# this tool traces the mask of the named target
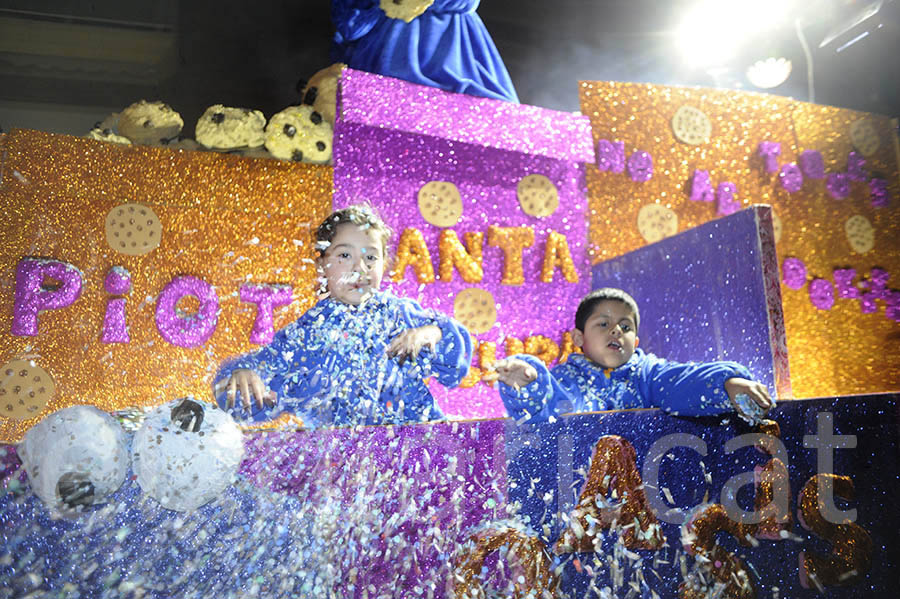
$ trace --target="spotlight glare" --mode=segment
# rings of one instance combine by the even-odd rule
[[[767,59],[757,61],[749,67],[746,74],[749,81],[758,88],[765,89],[770,89],[778,86],[785,82],[790,74],[792,66],[791,61],[784,58],[776,58],[772,57]]]

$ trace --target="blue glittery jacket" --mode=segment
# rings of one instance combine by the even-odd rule
[[[735,362],[684,363],[670,362],[637,349],[628,361],[617,368],[607,371],[580,354],[571,354],[565,363],[555,366],[550,372],[540,359],[529,355],[516,355],[537,369],[537,379],[517,392],[503,383],[499,384],[500,394],[509,415],[520,422],[540,422],[563,413],[658,407],[670,413],[691,416],[712,415],[734,410],[723,385],[726,380],[735,377],[753,379],[749,370]]]
[[[432,376],[445,386],[456,386],[466,375],[472,358],[472,341],[464,327],[444,314],[422,308],[416,301],[384,292],[377,292],[360,306],[352,306],[329,299],[320,301],[297,320],[276,333],[272,342],[257,351],[226,362],[215,377],[214,385],[227,380],[235,369],[244,368],[255,371],[279,398],[273,408],[259,408],[254,401],[252,415],[254,421],[270,420],[285,411],[297,414],[307,426],[403,423],[442,419],[441,413],[425,383],[425,379]],[[392,339],[405,330],[432,324],[441,328],[442,337],[435,350],[423,349],[416,360],[409,359],[401,366],[397,358],[389,358],[385,350]],[[238,390],[232,414],[239,419],[247,419]],[[223,388],[216,398],[219,405],[225,408],[226,394]]]

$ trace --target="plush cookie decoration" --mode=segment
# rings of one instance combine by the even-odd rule
[[[422,14],[433,4],[434,0],[380,0],[380,7],[385,13],[390,18],[403,20],[408,23]]]
[[[315,73],[303,89],[303,104],[310,105],[328,122],[333,126],[336,113],[336,95],[340,74],[347,64],[341,63],[336,63]]]
[[[300,161],[317,164],[325,164],[331,159],[333,131],[332,126],[310,105],[288,107],[273,116],[266,127],[265,147],[274,157],[284,160]]]
[[[208,148],[228,150],[246,147],[250,148],[262,146],[265,141],[265,128],[266,120],[262,112],[248,109],[228,107],[219,104],[208,107],[195,126],[195,135],[197,142]]]
[[[121,114],[118,125],[119,133],[137,144],[152,145],[158,145],[177,137],[183,126],[183,121],[180,115],[165,103],[161,102],[149,102],[142,100],[127,107]]]
[[[108,128],[103,129],[95,127],[85,136],[86,138],[125,145],[131,145],[131,141],[126,137],[116,134],[112,129]]]

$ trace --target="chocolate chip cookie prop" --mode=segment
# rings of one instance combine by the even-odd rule
[[[243,148],[253,148],[261,146],[265,143],[265,131],[266,119],[261,111],[242,108],[226,107],[219,104],[208,107],[196,124],[195,131],[196,140],[208,149],[227,150]]]
[[[418,207],[422,216],[428,223],[440,227],[450,227],[456,225],[463,213],[463,207],[460,193],[456,185],[451,182],[441,181],[431,181],[422,186],[418,193]]]
[[[155,145],[165,145],[168,141],[177,137],[183,128],[183,121],[181,116],[169,106],[162,102],[149,102],[142,100],[131,105],[122,111],[118,124],[119,133],[131,140],[134,144]]]
[[[861,215],[854,215],[847,219],[845,223],[845,231],[848,243],[853,251],[858,254],[863,254],[873,249],[875,241],[875,230],[870,221],[865,217]]]
[[[389,18],[402,20],[408,23],[425,12],[434,2],[434,0],[380,0],[380,7]]]
[[[0,416],[17,419],[26,419],[35,417],[42,411],[55,392],[55,384],[48,372],[31,360],[16,359],[8,362],[0,368]]]
[[[265,147],[275,158],[317,164],[325,164],[331,159],[333,131],[332,126],[311,106],[291,106],[276,114],[271,118],[265,130]]]
[[[852,144],[862,155],[867,157],[875,154],[878,150],[880,146],[880,141],[878,133],[869,119],[860,119],[852,123],[849,131]]]
[[[115,250],[123,254],[135,256],[146,254],[158,247],[161,241],[162,227],[159,218],[150,207],[135,203],[121,205],[114,208],[107,214],[105,225],[107,243]]]
[[[559,205],[559,196],[557,188],[546,176],[538,174],[532,174],[524,177],[517,183],[517,197],[523,211],[530,216],[545,217],[554,213]]]
[[[688,105],[682,105],[676,112],[672,119],[672,127],[675,138],[684,143],[691,145],[697,145],[708,142],[711,136],[712,128],[711,122],[707,115],[698,109]]]
[[[659,204],[652,203],[643,206],[639,211],[637,221],[638,231],[645,240],[652,243],[673,235],[678,231],[678,218],[676,213],[672,210]]]
[[[347,66],[343,63],[335,63],[315,73],[302,90],[303,104],[312,106],[316,112],[322,115],[323,119],[333,126],[335,121],[336,109],[336,93],[341,72]]]
[[[472,334],[479,334],[487,332],[496,323],[497,317],[496,303],[492,294],[484,289],[474,288],[467,288],[458,293],[454,301],[453,316],[467,328]]]

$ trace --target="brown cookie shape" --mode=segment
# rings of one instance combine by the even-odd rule
[[[35,417],[42,411],[55,392],[55,384],[48,372],[30,360],[17,359],[0,366],[0,416],[15,419],[26,419]]]
[[[852,144],[862,154],[867,157],[876,153],[880,146],[880,138],[876,129],[870,119],[859,119],[851,124],[850,129],[850,136]]]
[[[463,208],[460,192],[455,184],[445,181],[431,181],[422,186],[418,193],[418,208],[426,222],[439,227],[450,227],[456,224],[462,216]]]
[[[643,206],[638,213],[637,221],[638,231],[645,240],[652,243],[673,235],[678,231],[678,217],[674,211],[662,205],[651,203]]]
[[[158,247],[161,241],[162,226],[158,217],[150,207],[136,203],[130,203],[117,206],[110,210],[106,217],[105,227],[107,242],[111,248],[121,253],[134,256],[146,254]]]
[[[517,183],[517,197],[523,212],[531,216],[540,217],[545,217],[554,213],[559,205],[559,196],[557,188],[550,179],[543,175],[537,174],[532,174],[524,177]]]
[[[710,120],[707,115],[698,109],[688,105],[682,105],[676,112],[672,119],[671,123],[674,135],[679,141],[692,145],[698,145],[709,141],[712,131],[712,125]]]
[[[475,334],[485,333],[496,323],[497,315],[495,299],[491,293],[483,289],[477,288],[469,288],[461,291],[456,295],[454,302],[454,317],[471,332]]]
[[[875,230],[870,221],[865,217],[861,215],[855,215],[848,218],[845,224],[845,230],[846,236],[852,250],[856,253],[863,254],[873,249],[875,241]]]

